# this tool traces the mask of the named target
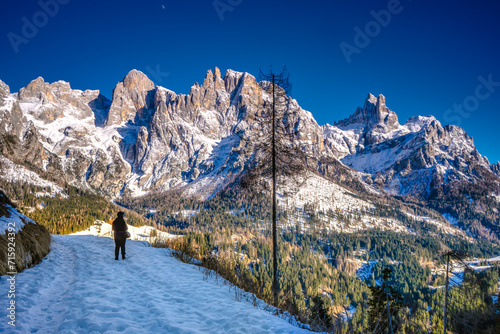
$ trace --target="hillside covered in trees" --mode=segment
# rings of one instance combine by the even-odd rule
[[[370,311],[374,295],[373,288],[380,285],[384,268],[390,268],[392,272],[386,283],[401,295],[397,312],[393,312],[394,321],[399,321],[401,333],[427,332],[429,328],[437,334],[442,327],[444,277],[436,269],[445,263],[439,255],[444,249],[463,249],[471,257],[493,257],[499,253],[499,247],[479,238],[473,243],[439,231],[434,225],[401,214],[397,207],[380,205],[368,213],[376,217],[397,218],[403,220],[416,234],[412,234],[376,229],[363,230],[356,233],[341,233],[329,230],[314,207],[306,205],[302,214],[303,220],[297,220],[296,212],[279,211],[278,272],[280,308],[296,316],[301,322],[311,324],[312,329],[364,333],[372,324],[374,312]],[[48,228],[52,234],[66,234],[86,229],[97,220],[111,221],[118,210],[126,210],[129,224],[136,225],[150,224],[174,234],[183,235],[178,241],[156,246],[173,248],[201,261],[202,265],[215,271],[234,284],[271,303],[272,297],[272,249],[269,208],[266,197],[261,194],[225,192],[205,202],[192,198],[185,199],[176,192],[161,193],[140,198],[124,198],[113,204],[100,196],[66,186],[64,193],[51,197],[39,195],[51,193],[51,189],[40,187],[3,183],[2,187],[8,190],[22,206],[25,213]],[[492,329],[496,322],[476,319],[487,319],[497,307],[492,298],[498,285],[498,265],[478,274],[469,273],[465,279],[473,282],[473,296],[458,304],[456,319],[456,325],[465,318],[473,328]],[[355,215],[338,212],[326,212],[349,224],[357,220]],[[360,269],[372,262],[368,275],[360,276]],[[449,293],[459,296],[465,292],[453,288]],[[472,310],[481,313],[473,316]]]

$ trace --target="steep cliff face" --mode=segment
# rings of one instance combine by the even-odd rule
[[[366,100],[363,108],[358,108],[355,113],[335,126],[327,125],[323,127],[326,145],[337,151],[337,157],[346,165],[366,175],[377,190],[396,195],[409,195],[427,199],[436,187],[441,187],[451,180],[472,182],[481,181],[473,170],[479,166],[493,177],[494,168],[490,168],[488,160],[479,154],[471,137],[461,128],[451,125],[444,126],[432,116],[411,117],[405,124],[400,125],[396,114],[388,109],[385,104],[385,98],[381,95],[377,98],[370,94]]]

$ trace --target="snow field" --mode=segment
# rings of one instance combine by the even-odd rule
[[[303,209],[306,204],[310,204],[315,205],[317,217],[325,223],[326,230],[338,232],[352,233],[375,228],[383,230],[389,230],[402,233],[416,234],[415,232],[407,227],[407,224],[393,218],[389,218],[375,217],[364,213],[360,214],[360,221],[353,220],[349,223],[344,222],[339,220],[335,217],[329,217],[326,213],[329,209],[336,212],[337,210],[345,214],[357,215],[361,212],[373,210],[376,207],[369,201],[361,199],[345,188],[318,176],[314,174],[309,174],[305,180],[301,183],[299,188],[288,183],[284,186],[279,187],[277,199],[281,209],[288,212],[289,220],[283,227],[292,227],[299,223],[302,229],[307,231],[309,227],[307,220],[307,215],[304,214]],[[440,231],[454,235],[459,235],[473,242],[463,231],[451,224],[446,224],[427,217],[414,215],[407,212],[402,212],[416,220],[422,220],[437,226]],[[283,196],[284,193],[289,193],[287,197]]]
[[[126,245],[127,260],[114,261],[114,243],[112,239],[95,237],[90,235],[53,235],[52,251],[40,264],[17,275],[16,280],[16,329],[22,333],[302,333],[309,331],[291,325],[285,321],[253,306],[250,302],[235,300],[234,292],[229,292],[227,286],[220,286],[213,279],[203,280],[204,275],[197,267],[185,264],[170,256],[166,256],[167,250],[149,247],[139,241],[128,241]],[[9,299],[0,297],[0,332],[11,332],[13,328],[7,322],[6,311]],[[5,276],[0,279],[0,292],[7,295],[9,284]]]

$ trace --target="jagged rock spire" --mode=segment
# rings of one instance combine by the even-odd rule
[[[8,97],[10,94],[10,90],[9,86],[2,81],[0,79],[0,107],[3,107],[4,105],[4,99]]]
[[[399,126],[398,118],[395,112],[391,111],[386,105],[386,100],[385,96],[381,94],[377,97],[370,93],[366,99],[363,108],[359,107],[356,109],[355,113],[337,124],[341,126],[346,126],[350,124],[364,124],[371,128],[379,124],[386,125],[390,127],[394,127]]]
[[[145,117],[148,110],[154,107],[154,94],[155,84],[143,73],[134,69],[128,73],[126,77],[122,81],[117,84],[113,92],[112,102],[106,123],[106,125],[116,125],[130,120],[134,122],[137,116],[139,119]]]

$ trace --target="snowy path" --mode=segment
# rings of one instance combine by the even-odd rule
[[[165,250],[145,246],[143,242],[127,241],[127,260],[114,261],[114,240],[86,235],[53,236],[52,251],[40,264],[17,275],[16,282],[16,329],[22,333],[253,333],[305,333],[310,331],[292,326],[285,321],[255,307],[247,301],[235,301],[234,292],[229,292],[228,287],[218,285],[212,280],[204,281],[202,272],[195,266],[184,264],[174,258],[165,255]],[[7,275],[0,278],[0,332],[11,332],[13,328],[7,323],[8,289]]]

